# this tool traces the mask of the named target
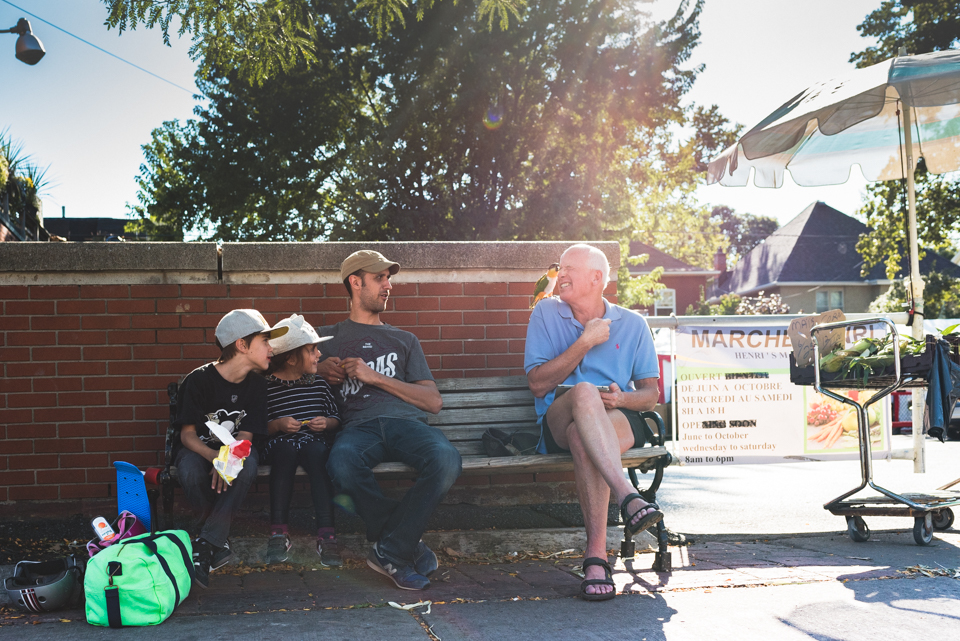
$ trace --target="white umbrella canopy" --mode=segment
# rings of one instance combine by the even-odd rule
[[[859,164],[866,180],[874,181],[904,178],[907,155],[916,160],[922,155],[930,172],[943,173],[960,169],[960,51],[948,50],[934,53],[895,57],[867,68],[855,70],[845,76],[813,85],[787,102],[741,137],[739,141],[709,163],[707,184],[719,183],[726,186],[746,186],[754,173],[753,183],[760,187],[782,187],[784,170],[789,169],[793,180],[802,187],[841,184],[847,181],[852,165]],[[909,118],[913,124],[911,153],[905,148],[904,109],[909,104]],[[909,169],[911,174],[916,165],[914,160]]]
[[[922,284],[919,273],[913,176],[917,158],[924,157],[929,172],[942,173],[960,169],[960,51],[950,50],[933,53],[896,57],[835,79],[813,85],[781,106],[708,164],[707,184],[746,187],[752,174],[754,184],[760,187],[782,187],[785,170],[789,170],[794,181],[803,187],[841,184],[847,181],[853,164],[859,165],[866,180],[907,179],[908,186],[911,280],[917,314],[922,317]],[[922,332],[922,321],[914,324],[915,332]]]

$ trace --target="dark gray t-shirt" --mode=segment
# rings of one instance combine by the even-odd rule
[[[418,339],[411,333],[389,325],[370,325],[357,323],[348,319],[334,325],[320,328],[319,335],[335,337],[319,345],[321,352],[328,356],[336,356],[341,359],[359,357],[374,370],[386,376],[408,383],[434,379],[427,365],[426,360]],[[377,387],[365,385],[354,379],[349,379],[333,390],[340,410],[344,429],[377,417],[390,417],[426,421],[425,412]]]

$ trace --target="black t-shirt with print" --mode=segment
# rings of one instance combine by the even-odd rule
[[[214,363],[209,363],[188,374],[180,387],[176,426],[194,425],[198,436],[203,443],[216,450],[222,444],[210,432],[205,423],[211,421],[222,425],[228,421],[233,423],[230,432],[235,438],[238,431],[246,431],[258,435],[267,435],[267,384],[263,377],[251,371],[241,383],[232,383],[224,379],[217,370]]]

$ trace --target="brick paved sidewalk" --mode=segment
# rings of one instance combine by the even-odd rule
[[[175,617],[215,614],[235,614],[365,608],[387,605],[388,600],[406,604],[428,599],[435,604],[550,600],[576,597],[581,578],[576,575],[580,560],[576,558],[457,558],[441,555],[441,568],[431,577],[432,587],[422,592],[401,591],[361,563],[357,555],[341,570],[285,566],[258,567],[230,566],[212,574],[209,590],[194,589],[187,601],[176,610]],[[915,545],[909,532],[875,533],[868,543],[852,543],[845,533],[791,536],[761,540],[714,537],[683,548],[672,548],[674,571],[668,574],[652,572],[653,554],[641,554],[629,561],[616,560],[614,577],[620,593],[655,593],[716,590],[790,584],[830,583],[912,576],[909,568],[923,566],[931,568],[960,566],[960,531],[936,532],[933,544],[923,547]],[[78,610],[26,618],[54,621],[64,619],[83,621],[83,612]],[[4,610],[0,625],[14,623],[12,610]]]

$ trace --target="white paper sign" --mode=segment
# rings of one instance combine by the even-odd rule
[[[853,407],[821,396],[811,387],[790,383],[789,356],[792,350],[786,324],[779,325],[738,327],[726,326],[679,327],[676,335],[677,379],[676,393],[679,455],[682,464],[738,464],[859,458],[859,449],[856,431],[856,417]],[[874,452],[882,456],[885,449],[889,449],[889,427],[883,430],[885,401],[874,406]]]

